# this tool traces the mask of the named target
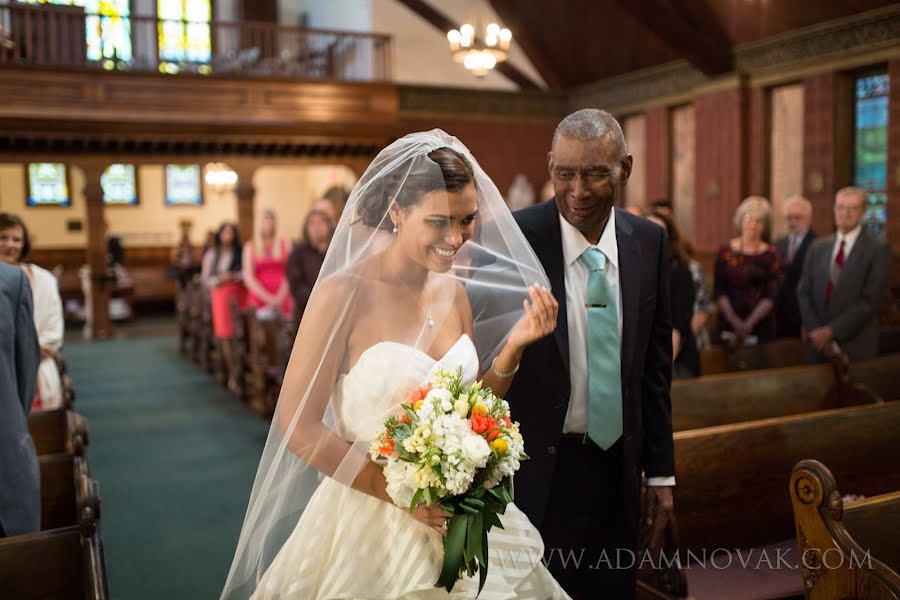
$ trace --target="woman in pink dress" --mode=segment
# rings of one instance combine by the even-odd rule
[[[286,264],[290,248],[288,240],[276,236],[276,216],[271,210],[265,210],[262,215],[258,236],[245,244],[243,252],[243,279],[249,293],[248,300],[250,306],[272,312],[280,312],[282,316],[290,316],[292,312],[292,300],[286,275]]]

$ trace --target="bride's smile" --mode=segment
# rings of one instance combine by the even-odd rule
[[[395,202],[391,208],[392,219],[397,227],[396,243],[410,261],[429,271],[446,272],[452,267],[461,246],[474,235],[478,214],[478,204],[476,188],[472,183],[455,192],[442,190],[426,193],[414,204],[404,207]]]

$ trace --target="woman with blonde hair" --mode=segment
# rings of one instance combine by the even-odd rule
[[[286,274],[286,266],[291,247],[287,239],[278,237],[276,216],[272,210],[267,209],[263,211],[257,235],[243,246],[243,280],[248,292],[248,303],[258,309],[266,309],[273,312],[279,312],[284,316],[292,316],[292,300]]]
[[[753,195],[742,202],[735,213],[734,223],[740,234],[720,249],[715,262],[715,294],[720,312],[718,320],[720,335],[724,341],[739,344],[752,343],[755,336],[757,342],[766,342],[775,339],[774,301],[779,291],[781,271],[775,248],[763,238],[770,229],[771,207],[768,199]]]

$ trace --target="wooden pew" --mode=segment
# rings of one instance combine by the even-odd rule
[[[79,487],[79,479],[90,476],[87,464],[82,458],[65,453],[59,453],[50,455],[39,456],[41,495],[41,530],[48,530],[75,525],[81,510],[85,507],[91,508],[99,501],[89,496],[84,496],[85,490]]]
[[[808,366],[712,375],[672,382],[672,429],[678,431],[791,415],[870,403],[880,400],[878,396],[855,384],[854,378],[847,376],[834,365],[808,365]]]
[[[78,459],[64,454],[73,468],[67,472],[80,501],[75,508],[73,522],[61,527],[28,534],[0,538],[0,597],[21,600],[76,599],[106,600],[109,596],[104,553],[99,523],[100,515],[99,487],[87,474],[86,466]],[[45,462],[42,456],[42,485]]]
[[[900,399],[900,354],[888,354],[865,361],[849,364],[848,377],[852,383],[885,400],[893,400]]]
[[[63,400],[62,405],[63,408],[72,409],[74,405],[75,395],[74,385],[67,371],[67,366],[61,351],[54,351],[51,355],[57,367],[58,372],[60,376]]]
[[[755,346],[739,347],[733,348],[720,345],[711,346],[701,351],[701,374],[710,375],[732,372],[780,368],[804,365],[807,361],[807,349],[800,339],[789,338],[777,340]]]
[[[250,370],[250,322],[254,309],[242,309],[238,304],[237,299],[233,298],[229,301],[235,333],[232,344],[232,349],[235,373],[236,394],[241,401],[247,401],[250,395],[248,382]]]
[[[826,466],[816,460],[803,460],[794,467],[789,488],[793,507],[799,555],[804,557],[801,569],[808,600],[840,600],[844,598],[864,598],[876,600],[900,598],[900,545],[897,540],[900,529],[900,490],[845,504],[837,488],[834,476]]]
[[[50,411],[33,412],[29,415],[28,420],[29,431],[37,451],[38,455],[48,455],[58,453],[66,453],[77,456],[83,457],[89,441],[89,429],[86,421],[81,415],[65,409],[57,409]]]
[[[678,432],[674,434],[676,466],[675,510],[680,548],[753,548],[793,538],[793,518],[786,485],[793,466],[800,460],[811,458],[827,463],[851,492],[869,496],[900,489],[900,454],[896,451],[897,433],[900,429],[900,402],[885,403]]]
[[[254,313],[248,313],[248,333],[249,341],[247,391],[251,408],[265,418],[270,418],[273,414],[294,340],[293,320],[277,315],[272,319],[259,320]]]

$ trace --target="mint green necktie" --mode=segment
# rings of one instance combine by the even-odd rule
[[[607,280],[606,268],[607,256],[596,247],[591,247],[579,257],[590,270],[586,294],[589,408],[588,413],[588,436],[599,446],[605,450],[614,444],[623,433],[620,346],[618,330],[617,301]]]

